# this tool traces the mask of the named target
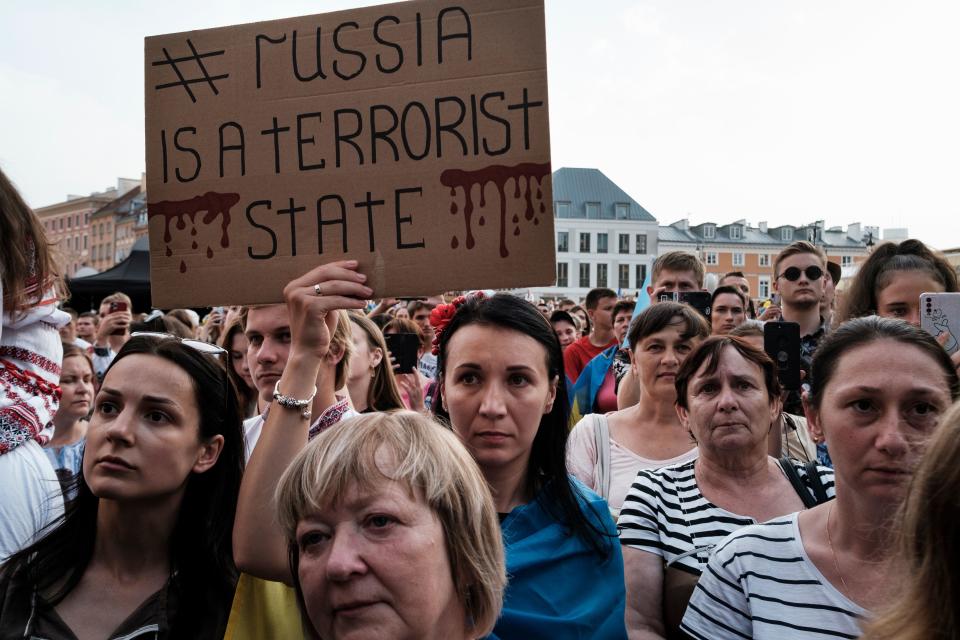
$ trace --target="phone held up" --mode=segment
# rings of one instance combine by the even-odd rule
[[[774,362],[777,368],[779,382],[784,389],[791,390],[801,389],[801,340],[799,323],[791,322],[772,321],[764,323],[764,349]]]
[[[681,292],[665,293],[660,295],[659,302],[672,301],[688,304],[694,308],[709,321],[711,313],[711,294],[706,291],[685,291]]]
[[[954,292],[940,292],[936,293],[923,293],[920,297],[920,327],[940,340],[947,352],[952,355],[960,349],[960,293]],[[947,334],[944,339],[943,334]]]
[[[128,310],[128,306],[126,302],[119,301],[115,301],[110,303],[109,308],[109,313],[113,313]],[[123,335],[127,329],[125,327],[121,327],[112,331],[110,335]]]
[[[396,373],[409,373],[413,372],[417,365],[417,357],[420,346],[420,341],[416,333],[393,333],[384,336],[389,352],[393,357],[397,364]]]

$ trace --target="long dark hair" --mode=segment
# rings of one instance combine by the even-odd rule
[[[551,412],[542,416],[531,450],[525,481],[527,495],[536,496],[545,509],[593,548],[596,553],[606,558],[611,554],[611,541],[601,525],[603,519],[592,506],[585,502],[583,494],[569,479],[566,466],[566,447],[568,432],[568,404],[562,350],[552,327],[535,306],[517,297],[507,294],[498,294],[488,298],[471,297],[459,307],[447,326],[440,332],[437,377],[440,382],[433,404],[433,413],[449,424],[449,416],[442,406],[443,383],[450,339],[459,329],[471,325],[477,325],[509,329],[530,337],[544,348],[549,379],[558,378],[556,397]]]
[[[920,349],[942,368],[951,396],[954,401],[960,396],[960,380],[950,357],[945,350],[929,333],[912,325],[901,319],[868,316],[861,318],[857,318],[844,323],[829,333],[819,345],[814,355],[811,370],[811,386],[808,396],[809,404],[815,408],[819,408],[825,392],[838,367],[840,359],[851,350],[878,340],[887,339]],[[896,375],[896,371],[889,374]]]
[[[958,291],[958,278],[952,267],[943,256],[932,250],[919,240],[910,239],[898,244],[887,242],[876,247],[866,261],[862,263],[848,290],[844,294],[836,323],[863,316],[876,314],[878,293],[888,286],[895,272],[912,271],[922,271],[941,284],[948,293]]]
[[[188,374],[192,380],[200,416],[199,437],[204,440],[220,434],[224,437],[223,448],[215,465],[204,473],[190,475],[169,544],[171,563],[171,587],[177,595],[177,609],[171,624],[170,637],[220,638],[224,630],[238,574],[232,558],[232,529],[244,463],[244,451],[240,409],[236,393],[224,370],[209,357],[175,339],[142,336],[130,339],[116,356],[106,374],[123,358],[136,354],[147,354],[170,361]],[[61,519],[50,526],[39,541],[10,557],[0,573],[0,585],[15,577],[35,587],[52,606],[62,601],[79,583],[92,557],[95,542],[99,499],[82,478],[78,476],[78,494]]]

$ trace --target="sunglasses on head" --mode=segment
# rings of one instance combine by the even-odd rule
[[[783,277],[791,282],[799,280],[803,272],[809,280],[818,280],[823,276],[824,272],[821,268],[815,265],[811,265],[804,270],[802,270],[797,267],[791,267],[782,272],[779,277]]]
[[[227,350],[216,345],[199,340],[182,338],[169,333],[155,332],[135,332],[131,334],[131,338],[138,337],[147,337],[159,339],[171,339],[179,341],[182,344],[204,354],[219,356],[227,353]]]

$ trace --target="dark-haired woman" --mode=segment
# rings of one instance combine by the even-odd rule
[[[222,367],[198,348],[218,349],[202,343],[192,347],[176,338],[140,337],[128,341],[107,370],[88,431],[78,495],[64,519],[37,542],[11,557],[0,571],[0,637],[60,639],[89,638],[221,638],[233,593],[236,574],[231,551],[231,529],[243,466],[243,443],[237,397]]]
[[[567,437],[566,394],[561,347],[549,323],[533,305],[510,295],[500,294],[487,298],[471,297],[435,308],[430,317],[437,334],[439,397],[433,409],[451,424],[475,459],[491,488],[501,522],[509,580],[502,615],[494,630],[494,638],[625,638],[623,569],[614,526],[606,502],[568,476],[564,462]]]
[[[861,620],[903,586],[890,577],[896,530],[893,517],[907,492],[912,476],[940,417],[960,394],[960,381],[948,356],[929,334],[902,321],[873,316],[849,321],[829,334],[820,345],[813,360],[811,388],[804,403],[812,432],[828,441],[834,463],[836,500],[738,531],[717,548],[702,576],[682,622],[682,629],[694,638],[740,637],[766,639],[859,638]]]
[[[865,262],[861,264],[857,273],[843,297],[843,302],[835,320],[836,325],[851,319],[874,314],[884,317],[901,318],[916,326],[920,325],[920,297],[923,292],[955,292],[959,290],[957,274],[943,256],[933,251],[920,241],[911,239],[898,244],[887,242],[876,247]]]
[[[768,456],[768,436],[782,408],[775,364],[765,353],[736,338],[713,335],[686,358],[676,376],[676,406],[683,427],[692,433],[700,450],[696,461],[639,472],[626,498],[619,519],[624,556],[628,602],[626,621],[632,638],[677,638],[680,621],[697,581],[716,545],[731,533],[743,527],[803,509],[805,505],[827,500],[832,495],[833,481],[830,469],[782,462]],[[728,637],[720,632],[710,638]]]
[[[631,351],[631,370],[641,389],[640,403],[620,411],[585,416],[572,430],[568,450],[569,471],[590,488],[607,499],[612,510],[619,511],[638,471],[688,462],[696,458],[697,449],[688,431],[682,428],[675,408],[676,396],[675,379],[681,364],[700,342],[710,335],[710,327],[700,314],[690,306],[673,302],[663,302],[645,309],[631,325],[628,334]]]

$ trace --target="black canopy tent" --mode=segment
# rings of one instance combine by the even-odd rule
[[[115,292],[122,292],[131,297],[134,312],[148,312],[151,308],[150,270],[149,265],[149,238],[145,236],[136,240],[128,257],[110,269],[90,276],[68,279],[68,285],[71,295],[68,305],[80,312],[91,309],[97,310],[101,299]]]

